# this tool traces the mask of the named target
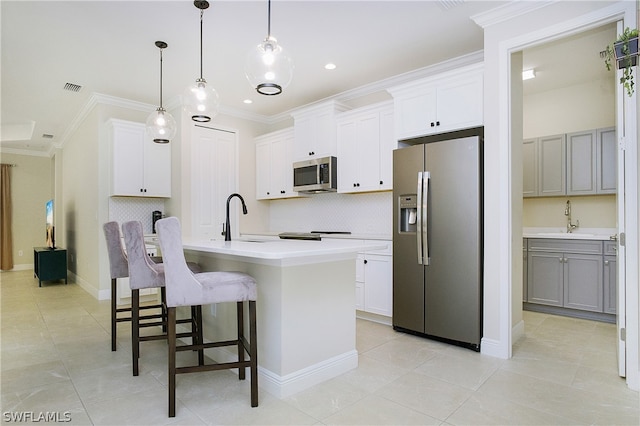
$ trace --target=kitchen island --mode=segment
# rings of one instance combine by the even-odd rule
[[[312,241],[269,239],[229,241],[185,241],[183,245],[188,260],[198,262],[205,271],[230,270],[246,272],[256,279],[258,287],[257,315],[259,386],[281,399],[357,367],[358,363],[355,324],[355,277],[357,252],[364,248],[361,240],[332,240]],[[205,338],[232,338],[235,331],[235,307],[221,304],[210,309],[203,309],[205,322]],[[233,355],[220,350],[213,358]]]

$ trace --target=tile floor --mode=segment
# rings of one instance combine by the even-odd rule
[[[248,382],[239,382],[235,374],[229,371],[178,376],[177,418],[167,418],[166,345],[162,342],[143,342],[139,377],[131,377],[129,323],[119,324],[118,351],[110,352],[109,301],[98,302],[75,284],[47,283],[40,289],[31,271],[1,272],[1,407],[3,423],[14,423],[13,415],[52,413],[72,424],[118,425],[123,424],[153,425],[168,424],[198,425],[207,424],[333,425],[362,424],[450,424],[454,425],[487,424],[640,424],[639,393],[628,390],[623,380],[616,375],[615,329],[613,325],[535,313],[525,312],[526,337],[515,346],[512,360],[500,360],[463,349],[395,332],[390,327],[365,321],[357,321],[357,348],[360,354],[358,369],[283,400],[260,390],[260,407],[250,408]]]

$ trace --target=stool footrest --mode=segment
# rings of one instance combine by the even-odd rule
[[[236,346],[241,342],[237,340],[232,340],[228,341],[211,342],[202,344],[188,345],[177,346],[176,351],[198,350],[212,348],[217,347],[232,346]],[[249,345],[244,345],[245,349]]]
[[[239,361],[216,364],[199,365],[195,366],[176,367],[175,372],[176,374],[180,374],[196,372],[207,371],[212,371],[228,369],[235,368],[243,368],[250,367],[251,363],[250,359],[245,361]]]

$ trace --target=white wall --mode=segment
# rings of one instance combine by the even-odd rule
[[[12,228],[14,269],[27,269],[33,267],[33,247],[45,246],[45,202],[53,197],[51,178],[52,171],[51,162],[48,157],[2,153],[2,163],[16,164],[11,170]],[[57,222],[61,218],[56,218]]]

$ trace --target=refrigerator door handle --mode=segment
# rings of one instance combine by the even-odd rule
[[[423,176],[423,172],[418,172],[417,189],[417,227],[416,231],[417,243],[417,252],[418,264],[423,265],[423,255],[422,232],[422,198]]]
[[[429,191],[430,172],[424,171],[422,174],[422,203],[419,203],[422,215],[422,227],[420,230],[422,237],[423,245],[422,243],[423,259],[423,264],[428,266],[430,264],[429,247],[428,222],[428,213]]]

